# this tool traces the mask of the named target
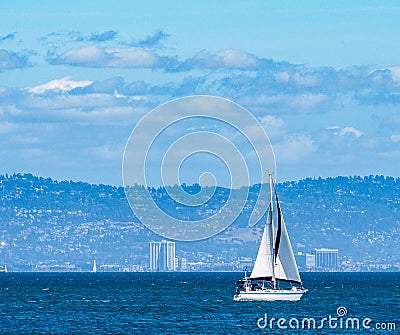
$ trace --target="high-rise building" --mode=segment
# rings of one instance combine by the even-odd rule
[[[162,246],[161,242],[150,241],[150,253],[149,258],[150,264],[150,271],[155,272],[164,270],[164,264],[161,264],[163,259],[162,254],[161,246]]]
[[[333,249],[322,248],[318,249],[315,249],[314,252],[316,264],[317,269],[322,270],[336,270],[338,266],[338,249]]]
[[[305,258],[305,266],[307,271],[313,271],[315,269],[316,265],[316,256],[314,254],[310,254],[306,253]]]
[[[167,252],[165,256],[166,258],[166,266],[168,271],[175,271],[176,269],[176,265],[175,260],[176,256],[175,249],[175,242],[165,241],[166,245]]]
[[[181,259],[180,270],[183,271],[187,271],[187,258],[183,257]]]
[[[154,272],[159,271],[176,271],[175,256],[175,242],[167,241],[164,240],[160,242],[152,241],[150,243],[150,271]]]

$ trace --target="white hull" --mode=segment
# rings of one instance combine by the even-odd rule
[[[296,301],[300,300],[302,296],[306,291],[304,290],[299,290],[295,291],[291,290],[276,290],[270,289],[272,290],[247,291],[249,292],[240,291],[240,293],[234,296],[234,301]]]

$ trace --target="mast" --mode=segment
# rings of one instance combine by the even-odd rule
[[[268,228],[270,240],[271,242],[269,246],[271,256],[272,255],[274,255],[273,234],[273,182],[272,175],[270,172],[269,176],[270,192],[270,198],[269,215],[269,219],[267,223],[269,226]],[[273,256],[271,257],[272,265],[271,263],[272,273],[272,280],[274,289],[276,289],[275,267],[275,260]]]

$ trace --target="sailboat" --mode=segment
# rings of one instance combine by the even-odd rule
[[[95,259],[93,262],[93,265],[92,272],[95,273],[97,272],[97,268],[96,261]]]
[[[276,191],[274,196],[274,188],[272,174],[269,175],[270,195],[270,203],[268,213],[268,217],[264,227],[263,233],[258,252],[250,277],[247,276],[247,268],[244,272],[244,278],[237,282],[234,300],[239,301],[275,301],[279,300],[292,301],[298,301],[308,290],[302,287],[302,282],[299,273],[284,220]],[[275,234],[274,217],[274,207],[276,207],[277,215],[277,228]]]
[[[0,269],[0,274],[2,272],[3,273],[7,273],[8,272],[7,267],[7,265],[4,265],[4,269]]]

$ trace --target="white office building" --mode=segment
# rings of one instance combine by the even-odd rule
[[[314,252],[316,260],[316,265],[317,269],[322,270],[336,270],[338,266],[338,249],[318,248]]]
[[[163,271],[176,271],[176,266],[175,257],[176,259],[175,250],[175,242],[167,241],[164,240],[160,242],[152,241],[150,243],[150,258],[149,256],[150,264],[150,271],[154,272]]]

